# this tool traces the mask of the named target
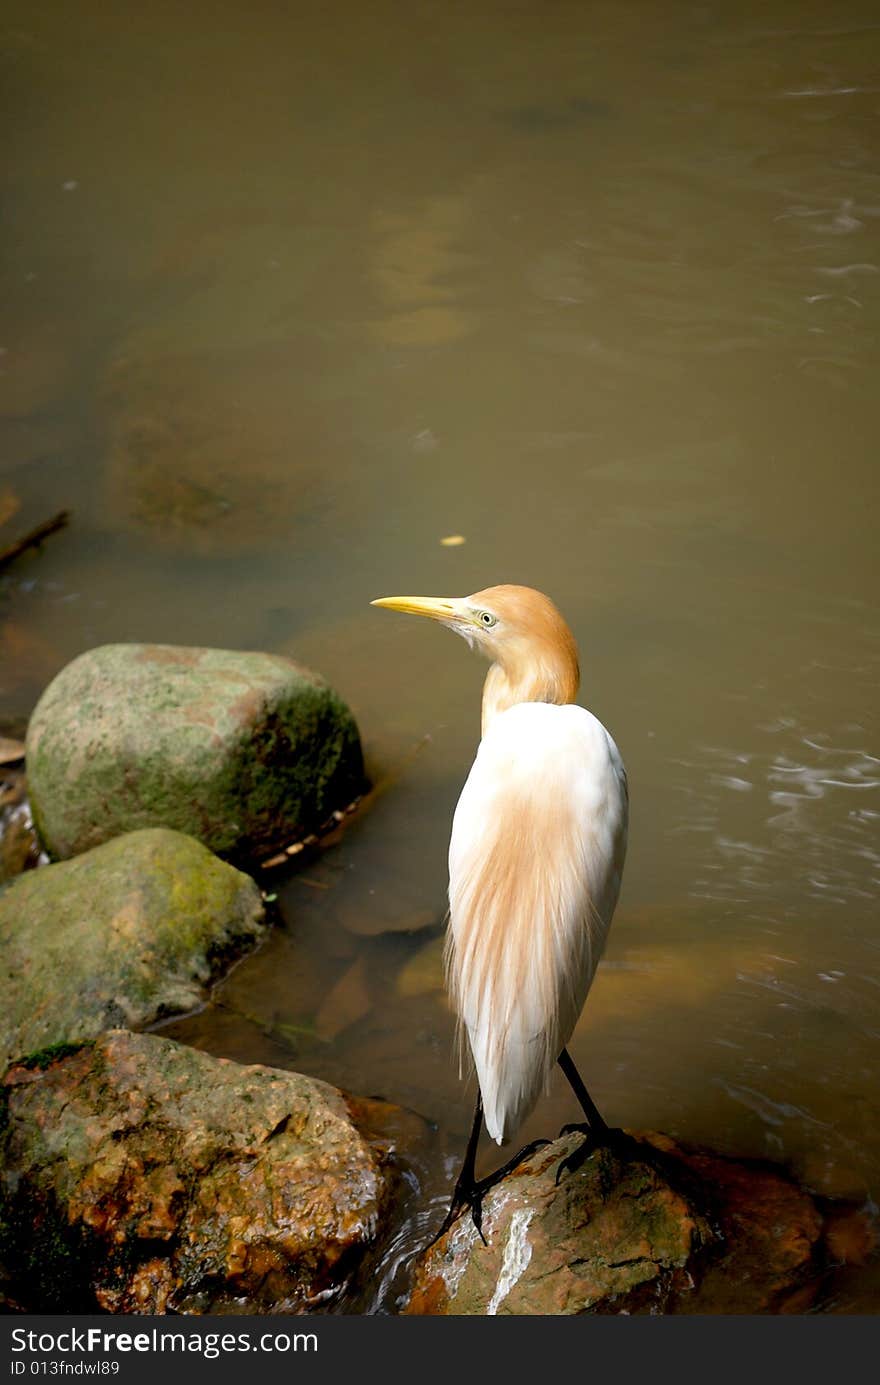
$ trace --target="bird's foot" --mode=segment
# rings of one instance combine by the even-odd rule
[[[546,1139],[536,1139],[522,1148],[501,1167],[480,1181],[463,1174],[457,1182],[449,1209],[438,1231],[429,1244],[428,1249],[436,1243],[450,1228],[464,1211],[469,1208],[472,1220],[484,1244],[488,1245],[482,1230],[482,1202],[485,1194],[511,1172],[538,1148],[549,1143]]]
[[[564,1173],[573,1172],[580,1168],[593,1153],[602,1148],[608,1148],[621,1159],[637,1160],[651,1167],[659,1177],[687,1196],[688,1181],[681,1168],[680,1161],[674,1159],[647,1141],[638,1139],[621,1128],[604,1126],[596,1128],[584,1123],[573,1123],[565,1126],[559,1131],[560,1136],[575,1132],[582,1133],[585,1138],[558,1166],[555,1182],[557,1187]]]
[[[484,1182],[473,1179],[464,1181],[460,1178],[455,1188],[449,1209],[440,1227],[425,1249],[430,1249],[451,1227],[463,1212],[469,1209],[473,1223],[484,1244],[488,1245],[482,1230],[482,1201],[485,1190]]]
[[[597,1127],[582,1123],[573,1123],[563,1126],[559,1133],[560,1137],[575,1132],[583,1134],[585,1138],[558,1166],[555,1180],[557,1187],[564,1173],[572,1173],[577,1171],[595,1151],[601,1148],[609,1148],[620,1155],[631,1155],[638,1151],[643,1151],[645,1147],[621,1129],[604,1125]]]
[[[484,1192],[499,1182],[533,1154],[537,1149],[550,1143],[547,1139],[540,1138],[532,1141],[524,1146],[498,1169],[484,1180],[482,1184]]]

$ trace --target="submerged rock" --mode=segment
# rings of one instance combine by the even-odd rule
[[[604,1148],[592,1154],[578,1170],[555,1182],[558,1165],[583,1139],[572,1133],[542,1147],[487,1194],[483,1206],[484,1246],[469,1216],[463,1216],[419,1261],[407,1312],[414,1314],[544,1314],[660,1312],[745,1313],[784,1311],[789,1300],[805,1307],[822,1231],[822,1219],[812,1199],[776,1170],[739,1163],[708,1153],[688,1153],[663,1136],[641,1136],[645,1157],[640,1157],[635,1141],[625,1156]]]
[[[260,936],[264,910],[259,890],[251,879],[222,861],[190,837],[164,829],[147,829],[117,838],[69,862],[46,866],[17,878],[0,895],[0,1066],[42,1047],[90,1038],[114,1026],[142,1027],[165,1014],[190,1010],[205,998],[205,988],[223,960]]]
[[[217,327],[218,284],[208,286],[199,272],[200,291],[181,295],[176,311],[165,304],[152,323],[145,321],[123,341],[100,386],[100,415],[104,429],[102,509],[116,532],[149,536],[151,544],[184,553],[219,557],[287,550],[302,526],[332,498],[334,516],[349,505],[354,522],[363,517],[363,488],[342,479],[352,450],[346,418],[327,406],[328,379],[317,340],[311,340],[307,360],[279,317],[274,293],[258,294],[252,266],[239,262],[237,291],[227,243],[223,250],[222,315],[235,315],[237,347]],[[304,244],[293,253],[289,227],[283,235],[290,274]],[[271,274],[262,281],[265,290],[276,284]],[[245,250],[247,237],[235,249]]]
[[[118,1030],[53,1060],[49,1054],[8,1070],[4,1085],[6,1120],[0,1122],[0,1253],[16,1283],[18,1300],[31,1311],[158,1313],[240,1311],[301,1311],[338,1294],[381,1222],[392,1185],[388,1146],[357,1129],[371,1103],[352,1102],[326,1083],[288,1072],[216,1059],[170,1040]]]
[[[444,990],[444,955],[446,940],[444,935],[439,935],[424,943],[403,965],[396,978],[396,990],[398,995],[405,998],[437,994]]]
[[[362,756],[357,727],[346,705],[317,675],[288,659],[275,655],[156,645],[109,645],[86,652],[64,668],[46,689],[31,718],[27,738],[28,781],[36,825],[51,856],[70,857],[124,832],[151,826],[170,827],[198,838],[218,854],[240,858],[297,839],[351,801],[363,788]]]

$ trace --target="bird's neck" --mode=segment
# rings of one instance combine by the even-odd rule
[[[492,664],[484,684],[482,702],[482,732],[483,736],[494,717],[512,706],[526,702],[542,702],[562,705],[575,702],[580,680],[577,652],[573,639],[569,638],[564,647],[550,646],[511,651],[503,660]]]

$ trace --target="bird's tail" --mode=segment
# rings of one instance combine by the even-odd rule
[[[450,884],[451,917],[446,946],[447,983],[458,1018],[460,1054],[465,1031],[479,1079],[487,1130],[499,1144],[511,1138],[546,1088],[557,1056],[570,1036],[588,990],[598,958],[594,953],[589,901],[583,897],[585,873],[580,838],[529,792],[500,819],[482,833],[479,852],[460,852]]]

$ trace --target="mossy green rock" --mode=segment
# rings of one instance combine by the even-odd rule
[[[252,1311],[296,1312],[326,1302],[342,1289],[385,1220],[394,1183],[391,1140],[373,1130],[374,1103],[346,1099],[335,1087],[299,1074],[218,1059],[158,1036],[115,1030],[74,1051],[46,1055],[8,1069],[0,1093],[6,1117],[0,1123],[0,1255],[14,1283],[16,1300],[29,1311],[138,1313]]]
[[[0,1067],[23,1055],[60,1043],[91,1038],[113,1026],[141,1027],[166,1014],[188,1011],[204,999],[205,989],[221,962],[260,936],[264,912],[260,892],[252,880],[185,835],[165,829],[148,829],[124,835],[73,860],[25,873],[0,892]]]
[[[105,645],[81,655],[62,670],[44,692],[31,718],[26,742],[29,791],[35,822],[48,851],[57,859],[69,858],[124,832],[152,826],[170,827],[194,836],[220,855],[239,860],[297,839],[349,803],[363,788],[362,755],[357,727],[346,705],[318,676],[283,656],[166,645]]]

